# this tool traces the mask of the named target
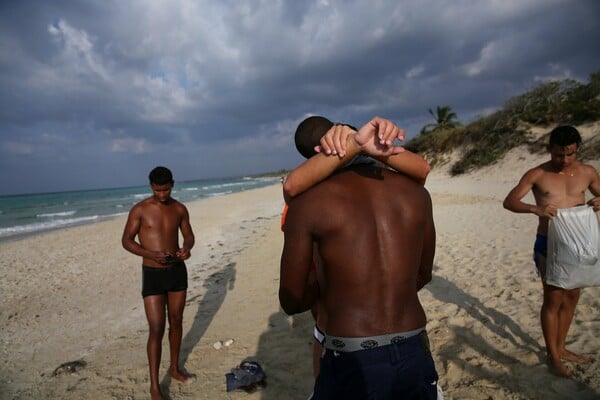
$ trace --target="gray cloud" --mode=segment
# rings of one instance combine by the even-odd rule
[[[342,1],[338,0],[292,1],[131,1],[127,2],[83,1],[2,2],[0,12],[0,166],[5,172],[0,179],[0,194],[107,187],[143,184],[148,169],[159,163],[171,166],[180,180],[256,173],[292,167],[301,161],[293,146],[293,132],[298,122],[312,113],[359,125],[375,115],[389,117],[413,135],[430,119],[426,109],[450,104],[463,122],[501,106],[503,102],[546,80],[568,78],[585,80],[600,67],[596,38],[600,36],[600,3],[593,0],[467,1]]]

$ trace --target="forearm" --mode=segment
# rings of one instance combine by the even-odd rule
[[[360,147],[352,140],[348,140],[346,154],[342,157],[334,155],[327,155],[319,153],[307,160],[291,172],[284,181],[283,186],[284,197],[286,201],[302,193],[322,181],[355,157],[360,151]]]
[[[123,238],[122,241],[122,245],[124,249],[135,255],[143,257],[150,257],[150,252],[142,247],[139,243],[132,239]]]
[[[388,156],[373,156],[378,160],[389,166],[402,174],[406,175],[420,184],[424,185],[431,168],[429,164],[420,156],[409,151],[405,151],[401,153]]]
[[[533,204],[529,204],[519,200],[507,199],[503,202],[503,207],[508,210],[517,213],[530,213],[538,215],[538,207]]]
[[[285,275],[280,278],[279,300],[283,310],[289,315],[300,313],[312,309],[317,302],[319,292],[319,288],[315,273],[309,273],[301,285],[298,285],[294,282],[299,282],[295,279],[289,280],[286,279]]]
[[[192,234],[191,236],[185,237],[184,238],[184,239],[182,247],[188,250],[191,250],[195,244],[195,238]]]
[[[302,297],[297,297],[292,295],[290,291],[289,291],[284,288],[280,288],[279,292],[279,296],[280,304],[282,308],[286,314],[291,315],[301,313],[309,310],[316,304],[317,296],[315,292],[312,288],[307,288]]]

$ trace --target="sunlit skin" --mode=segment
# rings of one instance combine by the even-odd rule
[[[122,244],[125,249],[143,258],[143,265],[156,268],[166,268],[170,266],[168,257],[173,257],[181,261],[187,260],[191,255],[190,251],[194,244],[194,237],[189,220],[188,212],[184,205],[171,197],[173,182],[165,184],[151,183],[152,196],[136,204],[131,210],[123,233]],[[170,364],[168,373],[174,380],[185,383],[193,380],[195,376],[179,369],[179,358],[182,336],[182,322],[187,290],[180,290],[158,295],[149,295],[144,297],[144,307],[149,327],[147,349],[150,377],[150,393],[153,400],[164,399],[159,386],[159,368],[162,350],[162,343],[167,318],[169,323]],[[183,245],[179,248],[179,234],[180,230],[184,240]]]
[[[600,208],[600,178],[595,169],[576,160],[578,147],[577,142],[566,146],[554,145],[549,148],[550,160],[528,171],[521,179],[517,186],[511,190],[504,201],[504,208],[519,213],[532,213],[538,216],[537,233],[547,237],[549,219],[555,217],[558,209],[567,208],[585,204],[586,189],[596,196],[587,202],[597,212]],[[574,353],[566,348],[566,339],[580,295],[580,289],[562,289],[545,283],[546,256],[538,255],[537,267],[542,279],[544,298],[540,313],[542,329],[546,346],[549,364],[552,372],[557,376],[568,377],[573,372],[564,364],[563,360],[586,364],[591,361],[588,357]],[[530,190],[534,194],[535,204],[526,204],[522,200]]]

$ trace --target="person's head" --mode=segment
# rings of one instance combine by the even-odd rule
[[[347,124],[335,124],[326,118],[321,116],[311,116],[302,121],[298,126],[295,135],[295,144],[297,149],[301,155],[308,159],[316,154],[314,148],[320,144],[320,139],[335,125],[344,125],[356,131],[356,128]]]
[[[157,166],[150,172],[149,177],[150,185],[152,189],[154,197],[158,200],[162,202],[169,200],[174,183],[173,178],[171,171],[167,168],[162,166]]]
[[[577,129],[572,126],[567,125],[563,125],[555,128],[551,131],[548,146],[548,151],[550,152],[552,164],[561,169],[567,168],[576,158],[576,153],[582,142],[581,137]]]
[[[311,116],[302,121],[298,126],[295,133],[295,144],[297,149],[301,155],[308,159],[309,158],[316,154],[314,147],[320,144],[320,140],[333,125],[334,124],[325,117],[317,116]]]

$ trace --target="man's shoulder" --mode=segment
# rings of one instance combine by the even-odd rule
[[[533,180],[538,179],[543,177],[551,173],[551,163],[548,161],[531,168],[523,175],[524,178],[535,179]]]
[[[142,200],[141,200],[133,205],[132,210],[135,209],[141,209],[145,208],[151,204],[153,200],[153,198],[151,197],[149,197]]]
[[[593,165],[581,162],[578,161],[579,167],[587,172],[592,173],[597,173],[597,171],[595,167]]]

